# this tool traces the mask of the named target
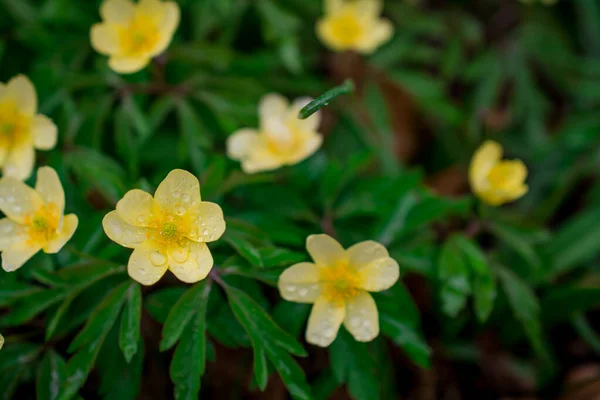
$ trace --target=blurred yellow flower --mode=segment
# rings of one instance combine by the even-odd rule
[[[4,342],[4,338],[0,333],[0,350],[2,349]]]
[[[381,45],[386,42],[392,37],[394,29],[392,24],[389,20],[380,18],[383,5],[383,0],[325,0],[325,17],[317,22],[317,33],[321,41],[333,50],[338,51],[354,50],[361,53],[372,53]]]
[[[311,99],[305,98],[295,100],[291,106],[283,96],[276,94],[268,94],[263,97],[259,106],[260,127],[258,130],[245,128],[234,132],[227,140],[227,153],[230,158],[241,161],[242,169],[247,173],[254,173],[262,171],[273,170],[283,166],[296,164],[312,155],[322,145],[322,137],[317,131],[321,118],[320,111],[304,120],[298,119],[298,113]]]
[[[149,64],[151,59],[164,51],[170,43],[180,20],[180,10],[178,5],[171,1],[164,2],[160,0],[141,0],[136,4],[129,0],[105,0],[101,6],[100,11],[103,22],[92,26],[91,31],[91,42],[94,49],[100,53],[109,56],[109,66],[118,73],[131,73],[139,71]]]
[[[498,206],[517,199],[526,194],[528,190],[528,186],[524,183],[527,176],[527,168],[521,160],[502,160],[503,151],[502,146],[493,141],[486,141],[481,146],[474,154],[470,165],[469,174],[470,183],[473,191],[481,200],[490,205],[494,206]]]
[[[3,170],[3,175],[13,177],[20,180],[25,180],[30,176],[33,170],[35,161],[35,149],[44,150],[51,150],[57,143],[57,127],[50,119],[43,115],[37,114],[37,95],[34,87],[29,79],[22,75],[18,75],[5,84],[0,83],[0,165]]]
[[[78,218],[75,214],[64,215],[65,197],[63,189],[55,170],[49,167],[38,168],[35,190],[20,181],[10,177],[3,177],[0,181],[0,209],[7,217],[0,220],[0,251],[2,251],[2,266],[5,271],[13,271],[19,268],[40,250],[50,254],[58,252],[73,235],[78,225]]]
[[[281,274],[278,285],[281,296],[288,301],[303,303],[314,303],[308,322],[306,337],[307,342],[323,347],[329,346],[334,340],[342,323],[357,341],[365,342],[373,340],[379,333],[379,323],[378,312],[375,302],[369,292],[376,292],[386,290],[395,284],[399,277],[399,267],[396,261],[389,257],[387,250],[381,244],[371,241],[367,241],[356,244],[345,250],[337,241],[325,234],[312,235],[307,238],[307,249],[315,263],[304,262],[291,266]]]
[[[220,206],[214,203],[201,201],[199,180],[187,171],[177,169],[172,171],[159,186],[154,196],[137,189],[129,191],[117,204],[116,210],[107,214],[103,221],[104,230],[109,238],[122,246],[134,249],[128,264],[128,274],[135,280],[144,285],[151,285],[157,282],[168,269],[180,280],[187,283],[193,283],[205,278],[213,267],[213,258],[205,242],[211,242],[220,238],[225,230],[225,221]]]

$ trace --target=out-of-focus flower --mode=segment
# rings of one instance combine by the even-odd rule
[[[5,84],[0,83],[0,165],[3,170],[3,175],[22,180],[27,179],[33,171],[35,160],[35,149],[44,150],[51,150],[57,143],[57,127],[50,119],[43,115],[37,114],[37,96],[34,86],[28,78],[22,75],[18,75]]]
[[[139,71],[149,64],[150,60],[164,51],[170,43],[180,20],[180,10],[178,5],[171,1],[164,2],[160,0],[141,0],[136,4],[129,0],[105,0],[101,6],[100,11],[103,22],[92,26],[91,31],[91,42],[94,49],[100,53],[109,56],[109,66],[118,73],[131,73]]]
[[[312,235],[307,238],[307,249],[315,263],[303,262],[292,266],[284,271],[279,278],[278,286],[282,297],[287,300],[302,303],[314,303],[309,319],[305,339],[310,343],[323,347],[329,346],[334,340],[342,323],[357,341],[365,342],[373,340],[379,333],[379,322],[376,304],[369,292],[376,292],[386,290],[395,284],[399,277],[399,267],[396,261],[389,257],[387,250],[381,244],[371,241],[367,241],[356,244],[346,250],[335,240],[327,235]]]
[[[0,350],[2,349],[4,342],[4,338],[0,333]]]
[[[496,206],[518,199],[527,193],[529,187],[524,183],[527,176],[527,168],[521,160],[502,160],[503,151],[502,146],[493,141],[486,141],[481,146],[474,154],[470,165],[469,176],[471,187],[476,196],[489,205]]]
[[[50,254],[58,252],[73,235],[78,225],[78,218],[75,214],[64,215],[65,197],[63,189],[57,174],[51,167],[43,167],[38,169],[35,190],[20,181],[10,177],[3,177],[0,181],[0,209],[7,217],[0,220],[0,251],[2,251],[2,266],[5,271],[13,271],[19,268],[40,250]]]
[[[259,107],[260,126],[259,130],[251,129],[241,129],[232,134],[227,141],[227,153],[230,158],[240,161],[243,170],[247,173],[254,173],[262,171],[273,170],[283,166],[296,164],[312,155],[322,145],[322,137],[317,131],[321,118],[320,111],[304,120],[298,119],[298,113],[311,99],[297,99],[291,106],[283,96],[276,94],[268,94],[262,98]]]
[[[392,37],[394,28],[390,20],[380,18],[383,5],[383,0],[325,0],[325,16],[317,24],[317,33],[321,41],[333,50],[338,51],[354,50],[361,53],[371,53]]]
[[[135,280],[144,285],[151,285],[157,282],[168,269],[180,280],[187,283],[193,283],[204,279],[213,267],[213,258],[206,244],[220,238],[225,230],[225,221],[220,206],[214,203],[201,201],[199,180],[194,176],[185,170],[172,170],[159,186],[154,196],[137,189],[129,191],[117,204],[116,210],[107,214],[103,221],[104,230],[109,238],[122,246],[134,249],[128,264],[128,274]]]

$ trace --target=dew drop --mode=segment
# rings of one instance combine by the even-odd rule
[[[185,209],[182,207],[177,207],[175,211],[177,215],[181,216],[182,215],[185,213]]]
[[[147,270],[144,268],[140,268],[139,271],[140,274],[144,276],[147,274]]]
[[[207,230],[206,228],[203,232],[203,236],[204,234],[205,236],[209,234],[208,228]]]
[[[191,199],[190,195],[186,194],[183,194],[182,199],[185,202],[189,202]]]
[[[210,235],[209,238],[210,241],[214,241],[215,240],[215,236],[214,235]]]
[[[334,333],[334,330],[330,328],[329,328],[324,331],[324,336],[325,338],[329,338],[333,337]]]
[[[145,220],[144,216],[140,216],[142,215],[138,216],[137,220],[139,223],[143,223]]]
[[[163,265],[166,261],[166,257],[161,253],[157,251],[155,252],[154,252],[150,255],[150,259],[153,264],[157,266]]]
[[[175,198],[179,198],[181,197],[181,193],[179,191],[175,191],[174,193],[173,191],[173,197]]]
[[[178,249],[171,254],[173,258],[176,262],[181,263],[185,262],[187,259],[189,255],[189,254],[186,250],[182,249]]]
[[[308,294],[308,290],[305,288],[301,288],[303,289],[300,289],[298,293],[302,297],[306,296]]]
[[[358,327],[360,325],[361,321],[361,319],[357,317],[353,317],[350,322],[353,327]]]
[[[295,292],[297,288],[295,286],[291,285],[290,285],[286,287],[287,291],[291,292]]]

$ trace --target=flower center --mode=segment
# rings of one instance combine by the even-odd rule
[[[353,12],[345,11],[341,15],[333,17],[331,24],[332,33],[341,44],[349,46],[357,42],[363,33],[363,29],[356,15]]]
[[[160,39],[160,33],[157,24],[153,20],[141,15],[137,15],[129,25],[119,29],[119,40],[124,53],[128,55],[136,55],[150,53],[154,48]]]
[[[162,226],[160,234],[161,234],[161,236],[170,241],[171,240],[177,236],[178,236],[178,231],[177,224],[174,222],[164,222]]]
[[[57,233],[60,221],[60,213],[57,207],[53,203],[49,203],[33,214],[26,218],[25,223],[27,227],[29,239],[29,243],[42,246],[54,237]]]
[[[147,235],[148,239],[154,242],[158,249],[165,250],[174,247],[181,247],[186,243],[185,236],[189,223],[183,216],[173,215],[166,210],[161,210],[151,217],[148,227],[151,228]]]
[[[360,294],[359,283],[360,285],[360,280],[357,271],[348,266],[348,261],[343,261],[331,266],[325,267],[320,270],[320,280],[323,285],[323,295],[331,301],[339,303],[345,302]]]
[[[15,103],[11,101],[7,101],[0,103],[0,147],[6,148],[21,144],[29,139],[30,135],[30,117],[24,115],[20,113]]]

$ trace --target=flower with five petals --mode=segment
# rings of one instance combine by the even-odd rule
[[[278,285],[281,296],[288,301],[303,303],[314,303],[308,322],[306,337],[307,342],[323,347],[329,346],[334,340],[342,323],[357,341],[366,342],[373,340],[379,333],[379,322],[376,304],[369,292],[377,292],[385,290],[394,285],[399,277],[399,267],[396,261],[391,258],[384,246],[373,241],[360,242],[345,250],[337,241],[325,234],[320,234],[307,237],[307,249],[314,262],[304,262],[291,266],[281,274]]]
[[[7,217],[0,220],[0,251],[2,251],[2,266],[5,271],[13,271],[19,268],[40,250],[50,254],[58,252],[73,235],[78,225],[78,218],[75,214],[64,215],[65,199],[64,191],[56,172],[51,167],[43,167],[38,169],[35,190],[20,181],[10,177],[3,177],[0,181],[0,209]]]
[[[213,259],[206,243],[214,241],[221,237],[225,230],[225,223],[221,207],[214,203],[201,201],[199,180],[194,176],[185,170],[172,170],[160,185],[153,196],[141,190],[135,189],[128,192],[116,205],[116,210],[107,214],[103,220],[104,231],[110,239],[125,247],[134,249],[128,263],[128,272],[131,278],[144,285],[151,285],[157,282],[168,269],[180,280],[187,283],[194,283],[205,278],[213,266]]]

